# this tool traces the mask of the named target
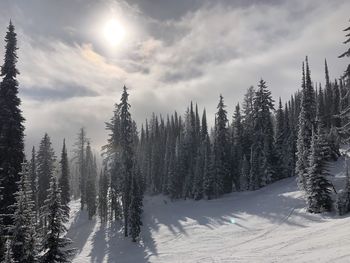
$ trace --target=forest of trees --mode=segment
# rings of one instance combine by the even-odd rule
[[[154,114],[139,129],[131,116],[128,89],[124,86],[120,100],[115,106],[112,117],[105,125],[109,135],[106,145],[102,147],[102,165],[98,165],[98,158],[91,147],[91,141],[83,127],[79,131],[73,149],[71,159],[64,139],[60,158],[56,157],[49,135],[45,133],[38,148],[32,147],[31,156],[24,156],[24,119],[21,112],[17,78],[17,41],[14,25],[10,22],[5,39],[6,45],[4,63],[1,68],[0,103],[0,262],[69,262],[75,251],[71,240],[65,236],[70,211],[69,204],[72,198],[80,198],[81,210],[86,210],[90,220],[97,216],[104,222],[119,220],[122,224],[125,237],[130,236],[133,242],[138,241],[142,226],[143,196],[161,194],[168,196],[171,200],[182,199],[214,199],[228,193],[239,191],[253,191],[284,178],[296,176],[299,188],[303,191],[308,211],[314,213],[330,211],[335,207],[341,215],[350,211],[350,177],[346,167],[347,181],[343,192],[333,194],[334,188],[328,177],[327,164],[339,158],[341,144],[350,142],[350,64],[340,78],[331,80],[326,60],[324,65],[325,73],[324,85],[312,80],[310,63],[307,56],[301,67],[301,87],[284,104],[280,99],[275,102],[267,84],[262,78],[256,86],[248,88],[241,104],[236,104],[233,116],[228,116],[224,99],[220,94],[213,128],[208,126],[205,108],[200,112],[197,104],[191,102],[183,116],[177,113],[165,117]],[[339,58],[350,56],[350,49]],[[344,44],[350,43],[349,37]]]

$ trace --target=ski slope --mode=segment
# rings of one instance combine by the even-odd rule
[[[144,214],[141,240],[139,244],[132,243],[129,238],[124,238],[119,224],[101,225],[98,219],[88,222],[86,212],[79,210],[79,201],[74,201],[71,205],[72,213],[68,235],[75,243],[75,247],[79,250],[73,262],[119,262],[124,263],[163,262],[198,262],[203,263],[260,262],[350,262],[350,216],[338,216],[333,213],[317,215],[310,214],[305,211],[305,205],[301,193],[297,188],[295,178],[287,178],[257,191],[233,193],[216,200],[205,201],[182,200],[171,202],[165,196],[146,197],[144,201]],[[343,165],[345,161],[341,158],[338,162],[332,164],[331,171],[333,175],[331,179],[338,190],[344,185]]]

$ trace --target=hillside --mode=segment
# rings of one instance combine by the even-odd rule
[[[306,213],[301,193],[297,188],[295,178],[288,178],[253,192],[233,193],[216,200],[204,201],[184,200],[173,202],[162,196],[146,197],[144,201],[144,225],[142,229],[142,238],[140,244],[133,244],[129,238],[125,240],[118,225],[101,225],[98,219],[88,222],[86,212],[79,210],[79,200],[71,203],[72,214],[68,236],[74,240],[78,252],[73,262],[121,262],[125,263],[160,262],[261,262],[349,262],[350,256],[350,236],[347,230],[350,228],[350,217],[341,217],[331,214],[314,215]],[[342,158],[337,162],[331,165],[332,180],[338,190],[342,187],[344,176],[342,169],[344,162]]]

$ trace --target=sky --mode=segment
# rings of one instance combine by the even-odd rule
[[[26,150],[38,145],[45,132],[49,133],[58,156],[64,137],[70,150],[80,127],[85,127],[96,153],[105,144],[108,134],[104,125],[112,116],[114,106],[120,99],[122,88],[125,84],[129,91],[132,115],[139,125],[154,112],[165,116],[176,110],[182,115],[191,101],[198,103],[200,111],[206,108],[210,122],[212,124],[220,93],[224,96],[230,120],[236,104],[242,100],[244,94],[249,86],[256,86],[260,79],[264,78],[276,101],[280,96],[284,102],[301,86],[301,63],[308,54],[312,77],[315,83],[324,83],[324,59],[327,58],[331,79],[339,78],[349,61],[337,58],[347,47],[341,43],[346,39],[343,31],[349,24],[350,1],[346,0],[327,1],[311,0],[291,0],[285,1],[257,0],[82,0],[1,0],[0,5],[0,38],[4,38],[7,26],[11,18],[18,35],[18,51],[19,87],[25,121]],[[118,27],[113,27],[112,33],[105,28],[114,20]],[[0,56],[4,53],[3,44],[0,48]]]

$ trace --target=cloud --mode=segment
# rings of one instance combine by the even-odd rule
[[[50,20],[47,16],[34,16],[38,12],[26,4],[17,5],[11,9],[18,23],[20,84],[24,114],[26,118],[27,148],[37,144],[45,131],[51,135],[57,149],[65,136],[71,145],[80,126],[85,126],[95,148],[99,149],[107,137],[103,124],[111,117],[114,105],[118,100],[124,83],[129,89],[133,116],[139,124],[154,112],[164,116],[177,110],[181,115],[191,100],[199,103],[200,109],[206,107],[209,119],[212,124],[219,94],[223,94],[230,116],[233,112],[234,105],[241,100],[249,85],[256,85],[261,77],[265,79],[275,98],[280,96],[285,100],[300,87],[301,73],[301,61],[309,54],[313,82],[323,82],[324,58],[328,59],[331,75],[334,79],[341,75],[347,62],[336,58],[345,48],[341,43],[344,39],[343,28],[347,25],[349,4],[346,0],[324,2],[295,0],[291,1],[190,1],[178,0],[172,16],[170,11],[174,1],[162,1],[156,6],[148,1],[93,1],[84,7],[85,16],[77,14],[81,2],[76,0],[71,3],[56,5],[59,10],[74,10],[62,13],[62,18],[54,17]],[[111,15],[121,16],[128,29],[129,37],[117,51],[107,50],[98,35],[100,22]],[[36,0],[36,4],[42,3],[41,8],[51,14],[54,7]],[[32,18],[28,25],[23,21],[24,14]],[[40,24],[49,19],[51,26]],[[6,14],[0,19],[5,25]]]

